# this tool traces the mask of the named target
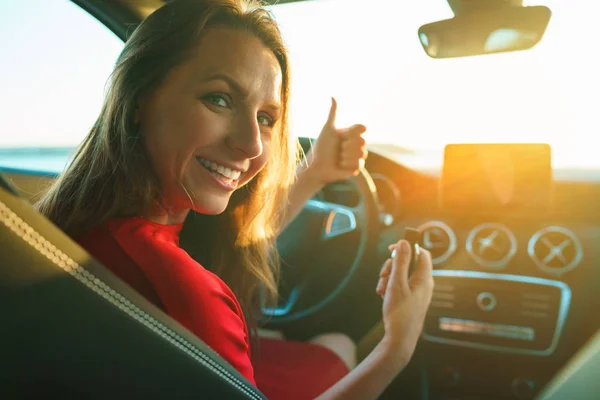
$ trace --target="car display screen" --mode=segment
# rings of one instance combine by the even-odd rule
[[[546,144],[452,144],[445,147],[442,175],[440,182],[440,201],[443,209],[453,211],[476,212],[545,212],[549,208],[552,181],[551,148]]]

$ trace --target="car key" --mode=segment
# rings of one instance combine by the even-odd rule
[[[419,231],[413,228],[407,227],[404,232],[404,239],[410,243],[411,247],[411,259],[409,264],[408,277],[410,278],[414,270],[417,266],[419,262],[420,256],[420,246],[419,244],[421,235]]]
[[[404,233],[404,240],[408,241],[411,247],[411,259],[409,264],[408,275],[409,279],[419,262],[420,254],[420,245],[419,245],[421,234],[417,229],[406,227]],[[391,256],[393,259],[396,255],[396,249],[394,249]]]

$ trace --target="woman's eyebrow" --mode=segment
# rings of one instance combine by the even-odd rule
[[[247,98],[250,93],[241,86],[235,79],[226,74],[220,73],[216,73],[202,80],[203,82],[207,82],[217,80],[223,81],[231,87],[235,91],[239,93],[243,98]]]
[[[220,80],[224,82],[229,86],[235,91],[237,92],[245,99],[249,96],[249,92],[240,85],[235,79],[228,75],[223,73],[216,73],[202,80],[203,82],[207,82],[216,80]],[[274,112],[281,113],[281,106],[276,100],[271,100],[266,103],[265,107],[270,109]]]
[[[278,103],[274,101],[271,101],[266,103],[265,108],[269,109],[273,112],[279,115],[280,113],[281,115],[281,105]]]

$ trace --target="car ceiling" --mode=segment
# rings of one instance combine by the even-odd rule
[[[102,0],[71,0],[75,3],[98,19],[106,25],[116,34],[123,39],[127,36],[127,31],[132,24],[136,24],[145,18],[158,8],[169,2],[169,0],[114,0],[110,1]],[[265,0],[269,4],[277,4],[297,2],[307,0]]]

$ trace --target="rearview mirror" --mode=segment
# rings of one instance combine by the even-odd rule
[[[418,32],[421,43],[426,53],[433,58],[452,58],[530,49],[540,41],[548,25],[551,15],[551,10],[544,6],[534,6],[530,7],[503,7],[474,10],[458,14],[453,18],[432,23],[422,26]]]

